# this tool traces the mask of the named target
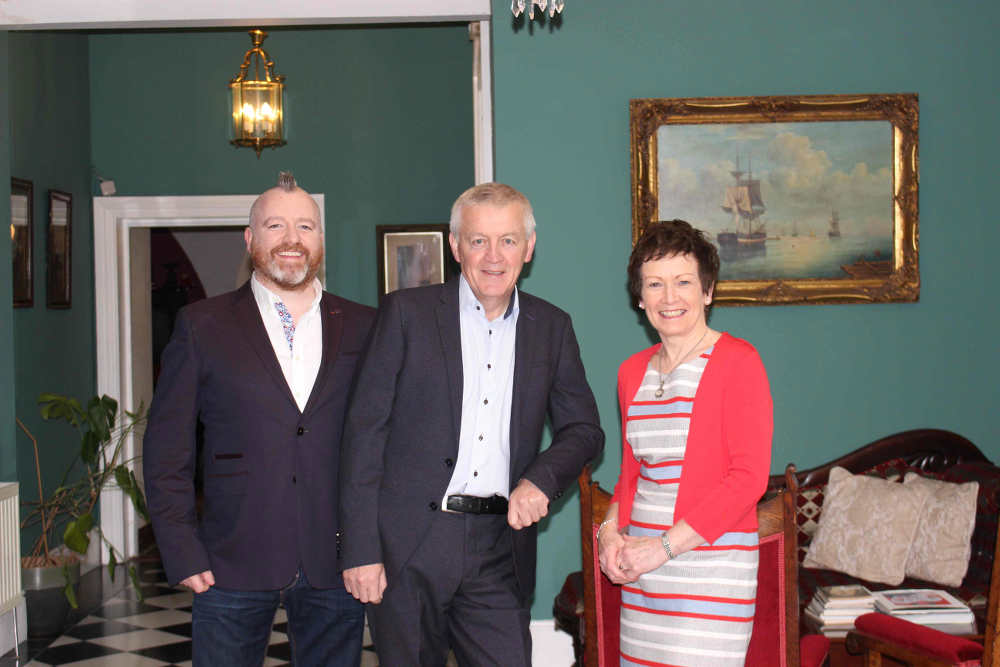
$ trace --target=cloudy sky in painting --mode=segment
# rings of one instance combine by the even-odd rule
[[[844,235],[888,236],[891,229],[891,124],[882,120],[820,123],[766,123],[660,126],[657,139],[660,219],[682,218],[711,233],[731,227],[731,216],[721,209],[726,188],[736,182],[732,175],[738,156],[741,171],[752,167],[753,177],[761,180],[762,197],[767,209],[763,217],[770,235],[788,234],[794,222],[800,233],[826,234],[832,209],[838,210]]]

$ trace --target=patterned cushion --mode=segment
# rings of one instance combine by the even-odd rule
[[[904,486],[918,485],[929,489],[928,498],[919,519],[917,530],[906,560],[906,574],[949,586],[959,586],[965,576],[971,552],[970,543],[976,515],[976,502],[979,484],[975,481],[959,484],[936,480],[931,480],[911,472],[904,477]]]
[[[824,510],[803,564],[808,567],[820,567],[842,571],[867,580],[897,585],[904,579],[906,561],[924,506],[932,491],[923,484],[904,485],[867,475],[853,475],[844,468],[835,467],[830,471]]]

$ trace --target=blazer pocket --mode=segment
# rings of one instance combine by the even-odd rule
[[[204,491],[206,496],[245,494],[248,486],[248,470],[214,470],[212,471],[206,471],[204,483]]]

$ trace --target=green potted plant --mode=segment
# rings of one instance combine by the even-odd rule
[[[128,437],[146,418],[142,405],[136,412],[124,411],[120,421],[117,401],[105,395],[91,398],[85,407],[76,399],[58,394],[44,393],[37,398],[42,419],[64,421],[75,429],[79,437],[79,448],[56,487],[46,494],[42,483],[39,442],[18,418],[17,423],[33,443],[38,500],[22,502],[27,511],[21,523],[21,530],[39,525],[40,533],[27,556],[22,557],[22,578],[30,603],[31,591],[61,587],[66,603],[76,609],[77,603],[74,585],[79,576],[80,556],[87,553],[94,532],[108,550],[108,571],[112,581],[122,556],[104,536],[94,515],[102,489],[116,485],[128,496],[139,515],[148,520],[145,498],[124,454],[124,445]],[[32,611],[29,604],[29,632],[36,635],[42,634],[40,626],[50,625],[37,617],[32,625]],[[134,565],[129,565],[126,572],[138,590],[138,580]],[[61,626],[69,610],[67,606],[56,624]]]

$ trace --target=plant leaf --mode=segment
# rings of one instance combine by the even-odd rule
[[[129,471],[124,464],[120,464],[114,468],[114,474],[115,480],[118,485],[124,492],[129,493],[131,488],[132,480],[129,475]]]
[[[80,554],[86,554],[89,546],[90,539],[88,532],[92,526],[93,522],[92,514],[87,513],[68,523],[63,535],[63,540],[67,547]]]
[[[75,591],[71,579],[68,565],[64,565],[62,569],[64,578],[66,582],[63,591],[66,598],[72,608],[77,609],[79,605],[78,604]]]
[[[81,441],[81,446],[80,457],[85,463],[93,465],[98,462],[98,451],[100,442],[94,431],[87,430],[84,434]]]
[[[129,473],[132,485],[129,494],[135,509],[145,521],[150,521],[150,518],[142,490],[135,477],[134,473],[131,470]]]
[[[109,420],[112,425],[114,421],[114,413],[108,414],[108,410],[107,406],[102,399],[95,397],[88,402],[87,417],[87,422],[90,431],[94,433],[100,442],[105,442],[111,438]]]
[[[144,601],[144,596],[141,589],[140,583],[138,579],[137,573],[133,564],[128,567],[128,574],[136,592],[138,601],[140,602]]]
[[[114,582],[115,570],[118,563],[115,552],[113,548],[109,547],[108,551],[109,551],[108,565],[107,566],[110,579]]]

